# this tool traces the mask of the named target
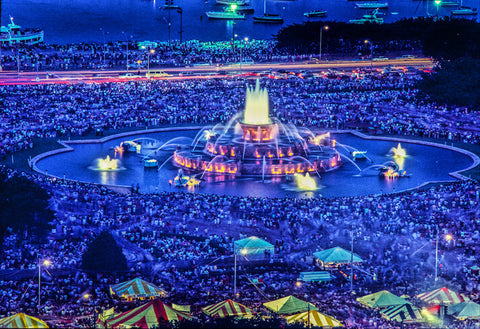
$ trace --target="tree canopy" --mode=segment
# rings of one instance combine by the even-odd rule
[[[85,271],[100,272],[122,272],[128,270],[127,261],[125,256],[110,232],[103,231],[88,245],[87,249],[82,256],[82,267]]]
[[[9,177],[6,173],[0,172],[0,242],[2,242],[8,226],[16,233],[23,233],[34,234],[40,239],[44,239],[53,219],[53,212],[49,208],[49,202],[50,196],[44,189],[24,176],[16,175]]]

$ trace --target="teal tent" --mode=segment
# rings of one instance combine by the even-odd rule
[[[344,264],[349,264],[352,260],[352,253],[340,247],[332,248],[313,253],[313,256],[320,262],[322,266],[334,266]],[[358,256],[354,252],[353,257],[353,263],[359,263],[364,261]]]
[[[270,243],[260,238],[253,236],[247,238],[239,240],[234,242],[235,254],[244,256],[249,259],[256,258],[264,258],[267,254],[271,256],[274,254],[274,246]]]
[[[449,315],[453,315],[457,318],[462,320],[469,319],[480,319],[480,305],[472,301],[466,301],[468,302],[464,302],[449,306],[448,309],[448,313]]]
[[[402,305],[407,304],[406,300],[393,294],[386,290],[385,290],[358,298],[357,297],[357,301],[366,306],[372,308],[386,308],[393,305]]]

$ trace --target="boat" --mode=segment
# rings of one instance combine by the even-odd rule
[[[359,160],[363,160],[367,159],[366,155],[367,151],[354,151],[352,154],[354,162],[355,161]]]
[[[383,18],[379,17],[377,17],[378,11],[378,9],[376,9],[369,14],[363,15],[362,18],[349,20],[350,23],[357,24],[373,23],[378,24],[383,24],[384,22]]]
[[[382,2],[384,3],[378,2],[359,2],[361,3],[356,3],[356,7],[360,9],[387,9],[388,7],[388,2]]]
[[[284,22],[282,18],[277,14],[269,14],[267,13],[266,4],[266,0],[264,0],[264,14],[263,16],[259,16],[253,17],[254,22],[262,23],[266,23],[281,24]]]
[[[246,6],[241,6],[237,8],[236,11],[239,12],[243,13],[248,14],[254,13],[254,8]]]
[[[152,158],[145,158],[144,161],[144,167],[145,169],[154,168],[158,168],[159,165],[157,160]]]
[[[21,26],[15,24],[12,17],[10,15],[10,21],[11,23],[6,26],[1,26],[0,31],[0,44],[4,43],[13,44],[17,43],[31,45],[37,44],[43,42],[44,35],[44,31],[39,29],[27,29],[29,28],[22,29]]]
[[[456,1],[442,1],[440,4],[440,6],[445,7],[456,7],[460,6],[460,3]]]
[[[224,11],[212,11],[206,12],[207,17],[213,19],[218,19],[233,20],[237,19],[238,20],[245,19],[245,15],[237,13],[237,12],[231,10],[227,7]]]
[[[325,10],[319,9],[321,10],[313,10],[309,12],[304,13],[304,16],[307,17],[323,17],[327,15],[327,11]]]
[[[472,16],[477,15],[477,10],[476,8],[464,7],[459,7],[461,8],[457,9],[451,11],[451,15],[468,16]]]
[[[245,0],[216,0],[216,4],[226,5],[231,6],[231,5],[244,6],[248,4],[249,3]]]

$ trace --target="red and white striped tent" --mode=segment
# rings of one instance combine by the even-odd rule
[[[140,299],[160,297],[166,297],[167,293],[162,289],[151,283],[145,281],[139,278],[135,278],[135,279],[110,286],[110,292],[112,296],[115,295],[128,300],[136,299]]]
[[[242,304],[232,301],[234,300],[227,299],[227,300],[211,305],[202,308],[202,311],[209,316],[214,317],[220,318],[231,317],[235,317],[239,318],[248,317],[252,316],[253,314],[252,310]]]
[[[47,324],[43,321],[37,318],[28,315],[24,313],[18,313],[11,316],[4,318],[0,319],[0,328],[49,328]]]
[[[176,311],[169,306],[157,299],[147,303],[132,310],[121,313],[106,321],[106,327],[111,328],[115,328],[136,327],[142,329],[148,329],[158,325],[162,320],[171,322],[178,321],[185,319],[192,319],[192,316],[185,313]]]
[[[461,303],[469,300],[468,298],[449,289],[444,287],[431,291],[419,294],[416,297],[424,302],[428,305],[441,305],[439,304],[447,305],[451,305]]]

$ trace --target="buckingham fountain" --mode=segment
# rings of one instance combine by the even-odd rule
[[[176,166],[189,173],[200,174],[202,179],[206,175],[219,175],[269,177],[290,177],[301,175],[308,177],[338,168],[343,164],[339,154],[335,149],[335,141],[330,139],[329,134],[315,136],[310,130],[284,124],[276,118],[269,115],[269,102],[267,90],[261,88],[258,79],[255,88],[247,87],[245,111],[239,113],[225,125],[218,125],[209,130],[203,129],[198,133],[193,142],[188,148],[179,148],[174,152],[173,161]]]

